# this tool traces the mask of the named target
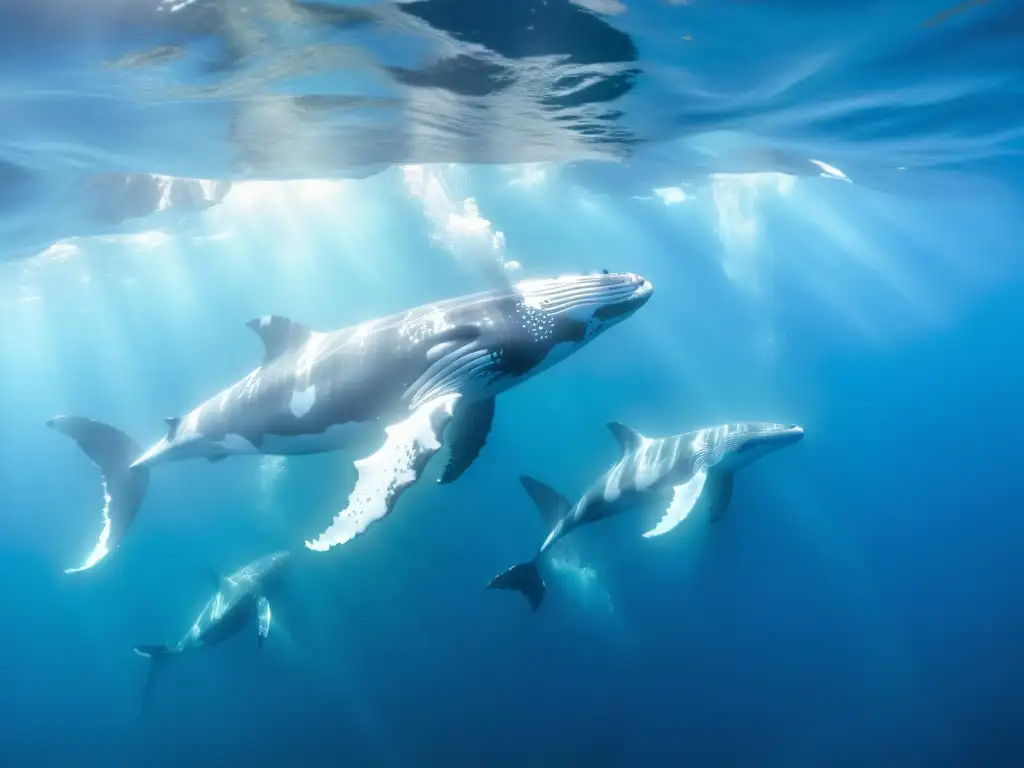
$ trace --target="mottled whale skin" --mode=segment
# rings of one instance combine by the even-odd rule
[[[440,482],[451,482],[467,469],[484,445],[494,416],[494,397],[561,361],[642,307],[654,292],[650,283],[635,273],[604,273],[522,281],[510,287],[443,301],[335,331],[318,332],[281,316],[266,316],[247,323],[261,337],[265,352],[261,366],[180,418],[167,418],[167,434],[145,451],[124,433],[106,424],[77,416],[57,416],[47,424],[74,439],[102,471],[104,487],[103,527],[98,542],[83,565],[68,572],[92,568],[119,545],[143,500],[152,466],[192,458],[215,461],[238,454],[286,455],[314,453],[347,448],[362,450],[385,443],[378,452],[356,464],[363,482],[360,493],[309,548],[321,551],[351,538],[391,511],[401,491],[417,479],[431,456],[440,448],[445,427],[455,419],[444,441],[452,450]],[[373,486],[372,498],[367,499],[367,483]]]
[[[152,661],[144,689],[139,714],[140,718],[152,692],[157,675],[167,659],[181,653],[214,645],[240,633],[255,623],[259,648],[268,636],[271,619],[269,596],[277,588],[286,572],[291,557],[288,551],[277,551],[252,561],[225,578],[213,573],[209,574],[216,590],[208,600],[186,634],[175,645],[142,645],[134,649],[137,654]]]
[[[539,561],[556,543],[581,526],[638,508],[656,505],[665,510],[661,520],[645,537],[659,536],[675,528],[700,504],[715,521],[728,508],[732,494],[734,473],[764,455],[800,441],[804,433],[802,427],[770,422],[742,422],[725,424],[663,438],[649,438],[617,421],[607,425],[621,446],[621,456],[574,505],[554,489],[528,476],[521,476],[520,480],[551,530],[532,561],[514,566],[496,577],[488,584],[489,588],[521,591],[535,611],[544,599],[545,585],[539,570]]]

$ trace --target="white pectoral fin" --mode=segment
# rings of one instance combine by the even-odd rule
[[[269,601],[266,596],[261,596],[258,601],[257,609],[258,627],[258,643],[260,647],[268,636],[271,619],[271,610]]]
[[[660,521],[654,528],[643,534],[645,538],[659,536],[672,530],[687,517],[696,504],[704,488],[707,477],[707,470],[703,469],[698,472],[686,483],[674,487],[672,500]]]
[[[349,541],[366,530],[370,525],[390,514],[401,494],[418,480],[430,459],[441,447],[441,437],[452,418],[459,394],[450,394],[429,401],[418,407],[409,418],[386,429],[387,438],[384,444],[376,453],[354,463],[358,473],[357,481],[348,499],[347,505],[334,519],[331,525],[316,540],[305,542],[307,548],[321,552]]]

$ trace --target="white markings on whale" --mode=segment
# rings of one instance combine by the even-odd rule
[[[299,420],[308,413],[312,408],[316,399],[316,386],[312,384],[302,390],[294,389],[290,402],[290,412]]]
[[[383,446],[373,455],[354,462],[359,476],[344,509],[336,515],[330,526],[315,540],[305,542],[308,548],[315,551],[325,551],[332,547],[346,543],[363,532],[373,523],[389,515],[401,494],[417,480],[427,462],[441,448],[441,435],[453,416],[456,403],[461,395],[449,394],[428,402],[416,409],[408,419],[386,428],[387,438]]]

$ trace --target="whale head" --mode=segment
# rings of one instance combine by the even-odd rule
[[[542,312],[555,322],[557,335],[558,326],[579,326],[584,335],[583,344],[631,316],[650,299],[653,293],[653,285],[640,275],[626,272],[612,273],[605,271],[597,274],[565,275],[548,279],[527,280],[517,283],[514,288],[526,308]],[[571,335],[574,328],[565,328]]]
[[[602,273],[582,275],[566,275],[554,278],[522,281],[514,286],[514,306],[509,313],[507,328],[508,334],[503,340],[499,364],[500,372],[511,379],[534,375],[571,355],[611,328],[627,319],[648,302],[653,293],[653,285],[642,276],[632,273]]]
[[[745,466],[770,453],[800,441],[804,435],[802,427],[794,424],[754,421],[727,424],[707,430],[702,430],[705,434],[704,441],[707,446],[711,465],[722,469],[735,470]]]
[[[427,356],[428,368],[408,389],[414,406],[455,390],[470,400],[493,397],[559,362],[632,315],[650,299],[654,289],[649,281],[635,273],[598,273],[521,281],[508,289],[461,299],[451,307],[457,325],[460,313],[465,322],[454,330],[464,333],[464,337],[444,338],[439,342],[431,338]]]
[[[292,557],[289,551],[282,550],[264,556],[253,564],[256,578],[265,589],[270,589],[277,585],[288,571]]]

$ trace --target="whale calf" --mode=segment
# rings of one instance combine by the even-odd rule
[[[282,316],[266,316],[248,322],[264,343],[263,361],[244,378],[205,401],[183,417],[166,418],[167,434],[146,450],[113,426],[78,416],[57,416],[47,424],[73,439],[101,470],[104,489],[103,525],[96,545],[81,566],[65,570],[70,573],[92,568],[119,545],[142,503],[153,466],[190,458],[205,458],[213,463],[238,454],[290,455],[381,446],[375,453],[354,463],[359,475],[347,505],[320,536],[305,544],[314,551],[323,551],[353,538],[392,510],[400,494],[418,479],[430,459],[446,441],[451,451],[440,482],[453,482],[469,467],[484,446],[493,421],[496,396],[561,361],[631,315],[649,300],[654,286],[635,273],[602,273],[522,281],[512,286],[439,302],[339,330],[320,333]]]
[[[150,659],[151,663],[141,701],[139,713],[141,717],[151,694],[157,676],[167,659],[178,654],[216,644],[236,635],[255,623],[259,648],[268,636],[271,619],[271,609],[268,595],[277,588],[290,560],[288,551],[278,551],[252,561],[225,578],[214,573],[210,574],[216,592],[211,596],[185,636],[174,645],[144,645],[133,648],[137,654]]]
[[[539,561],[559,541],[580,526],[647,505],[658,505],[665,511],[659,523],[643,535],[649,537],[665,534],[684,520],[700,502],[708,512],[711,520],[717,519],[728,507],[731,500],[734,472],[764,455],[799,441],[804,435],[802,427],[768,422],[742,422],[725,424],[663,438],[649,438],[617,421],[607,425],[621,447],[621,458],[598,479],[576,503],[572,504],[554,489],[528,476],[519,479],[551,530],[533,560],[513,566],[489,581],[488,588],[520,591],[535,611],[544,599],[545,585],[539,569]]]

